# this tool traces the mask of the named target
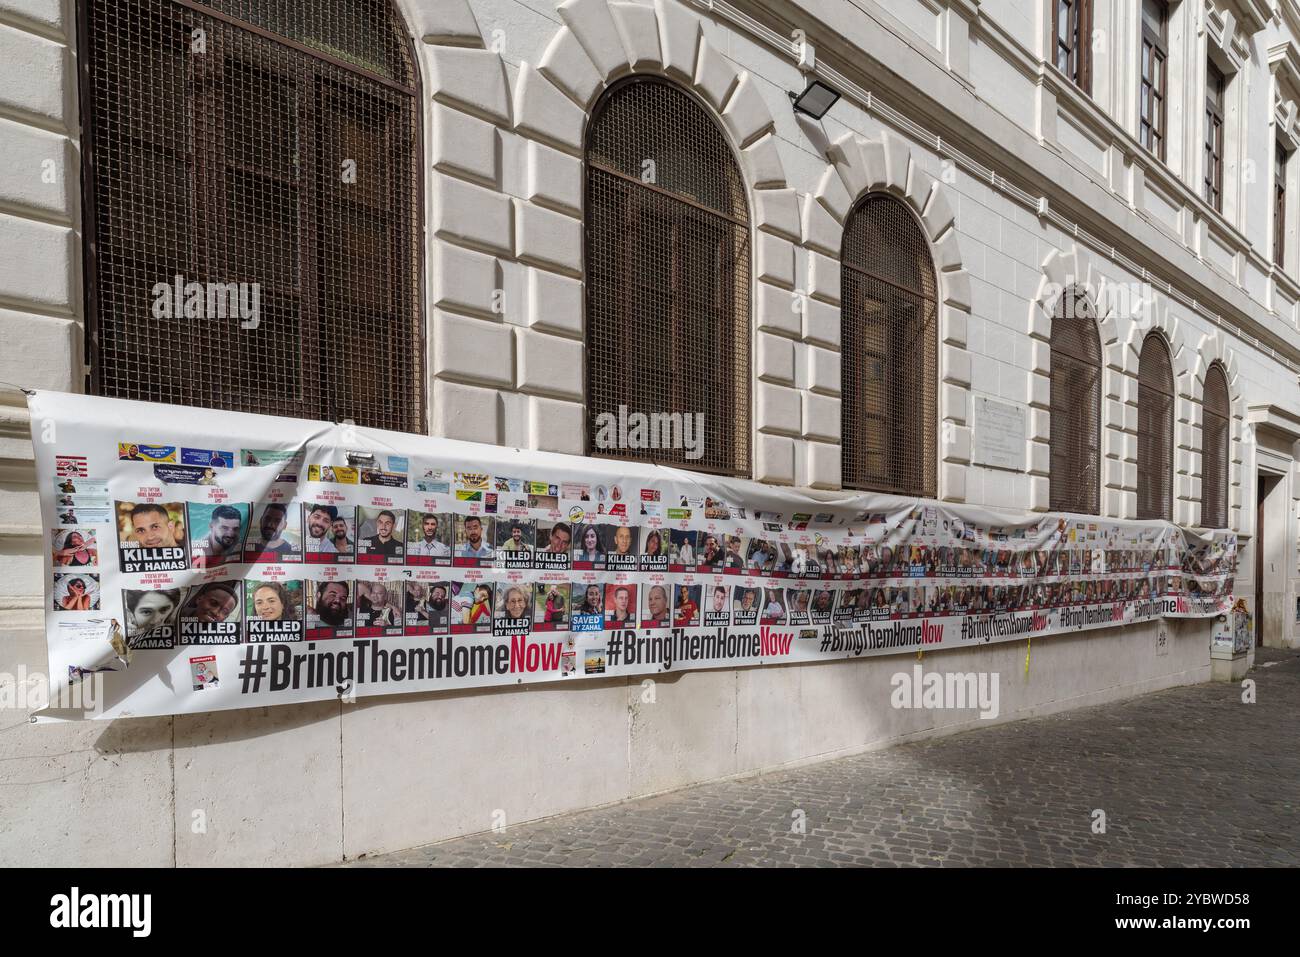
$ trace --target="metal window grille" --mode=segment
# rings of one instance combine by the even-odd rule
[[[1100,459],[1101,345],[1093,308],[1086,295],[1071,286],[1060,296],[1051,330],[1050,353],[1051,370],[1049,387],[1050,508],[1054,511],[1099,514]]]
[[[1207,62],[1204,158],[1204,199],[1216,210],[1222,212],[1223,197],[1224,107],[1226,80],[1222,72],[1211,62]]]
[[[588,427],[590,454],[656,462],[720,474],[748,475],[750,466],[750,231],[743,177],[718,124],[692,95],[665,81],[639,77],[611,87],[597,104],[588,130],[585,240],[586,272]],[[637,420],[629,418],[626,437],[606,426],[619,418],[620,409],[653,417],[654,429],[633,433]],[[702,431],[692,443],[668,441],[667,422],[690,428],[702,420]],[[659,448],[644,447],[657,432]]]
[[[1137,458],[1137,518],[1142,519],[1157,519],[1172,520],[1174,385],[1169,349],[1161,335],[1153,333],[1147,335],[1139,356]]]
[[[419,99],[409,40],[388,0],[204,0],[90,0],[82,7],[87,207],[91,389],[106,396],[333,420],[406,431],[424,431]]]
[[[1165,160],[1167,76],[1167,6],[1163,0],[1143,0],[1141,74],[1139,112],[1139,142],[1161,160]]]
[[[1054,63],[1065,76],[1086,93],[1091,93],[1091,62],[1092,0],[1054,0],[1053,11]]]
[[[1215,361],[1208,369],[1204,384],[1202,434],[1202,526],[1210,528],[1222,528],[1227,527],[1229,472],[1230,403],[1227,379],[1221,364]]]
[[[936,401],[937,391],[937,312],[936,279],[925,236],[904,203],[892,197],[875,193],[864,198],[851,212],[844,232],[841,265],[842,307],[842,379],[843,413],[842,486],[931,498],[937,495]]]

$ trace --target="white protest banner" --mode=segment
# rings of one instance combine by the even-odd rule
[[[1120,625],[1162,616],[1215,616],[1230,607],[1237,543],[1230,531],[1202,537],[1164,522],[1016,513],[874,494],[800,491],[637,463],[530,451],[285,418],[43,392],[29,398],[48,566],[46,626],[52,680],[65,687],[102,674],[103,692],[93,717],[163,715],[379,694],[823,660],[957,647]],[[51,709],[47,719],[91,716]]]

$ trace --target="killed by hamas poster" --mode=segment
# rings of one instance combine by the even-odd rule
[[[1230,608],[1237,544],[1231,532],[1200,536],[1169,523],[1010,512],[874,494],[800,491],[637,463],[521,450],[327,423],[44,392],[29,398],[45,539],[46,629],[53,696],[90,679],[102,683],[102,718],[210,711],[357,696],[827,660],[944,649],[1117,626],[1162,616],[1209,617]]]

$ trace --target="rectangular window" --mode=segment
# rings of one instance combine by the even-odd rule
[[[90,391],[112,397],[332,421],[350,419],[366,427],[424,432],[426,375],[423,342],[419,95],[415,69],[385,6],[379,19],[361,17],[355,3],[225,4],[275,28],[173,0],[91,0],[85,5],[83,142],[88,148],[86,203]],[[328,51],[314,49],[293,38],[329,33]]]
[[[1091,93],[1091,68],[1090,45],[1092,13],[1092,0],[1054,0],[1053,13],[1053,61],[1057,69],[1087,94]]]
[[[1223,165],[1224,147],[1224,108],[1226,81],[1224,75],[1212,62],[1207,62],[1204,159],[1204,199],[1218,211],[1222,212]]]
[[[1273,224],[1273,262],[1280,267],[1284,264],[1287,202],[1286,193],[1286,185],[1288,154],[1281,144],[1275,146]]]
[[[1139,139],[1143,146],[1163,162],[1166,158],[1166,112],[1168,47],[1167,38],[1167,6],[1163,0],[1143,0],[1141,72],[1139,115]]]

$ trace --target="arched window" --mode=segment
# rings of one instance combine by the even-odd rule
[[[841,265],[842,309],[843,487],[926,497],[936,497],[937,300],[935,275],[925,235],[904,203],[890,196],[872,193],[860,201],[850,213],[844,232]]]
[[[425,391],[422,283],[419,94],[409,35],[388,0],[317,0],[311,3],[234,0],[87,0],[82,44],[88,299],[92,390],[107,396],[334,420],[408,431],[424,431]]]
[[[612,86],[595,106],[587,135],[586,231],[587,391],[590,454],[652,461],[728,475],[750,474],[750,231],[743,177],[724,135],[705,107],[686,91],[661,79],[635,78]]]
[[[1049,436],[1050,458],[1050,510],[1088,514],[1099,514],[1100,436],[1102,369],[1100,340],[1091,301],[1074,287],[1069,287],[1059,299],[1051,328],[1050,357],[1051,362]]]
[[[1170,353],[1164,337],[1157,333],[1149,333],[1144,340],[1139,359],[1137,445],[1137,518],[1172,520],[1173,476],[1174,385]]]
[[[1227,528],[1228,511],[1230,416],[1230,402],[1227,378],[1222,365],[1216,361],[1210,365],[1205,378],[1203,396],[1202,447],[1202,509],[1201,526],[1209,528]]]

